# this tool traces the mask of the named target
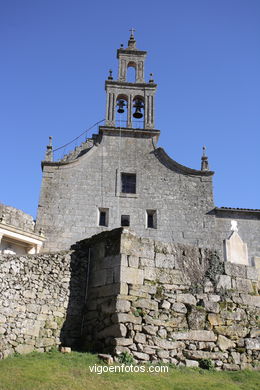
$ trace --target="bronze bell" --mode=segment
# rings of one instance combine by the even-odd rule
[[[117,104],[118,108],[117,112],[121,114],[122,113],[124,113],[124,109],[125,103],[123,99],[120,99]]]
[[[136,99],[134,106],[132,106],[136,108],[136,109],[133,115],[134,118],[139,119],[143,117],[143,115],[141,111],[144,107],[143,103],[139,98],[137,101]]]

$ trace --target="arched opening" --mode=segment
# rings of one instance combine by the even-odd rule
[[[128,109],[128,97],[125,95],[118,95],[116,102],[116,108],[115,106],[116,112],[116,126],[119,127],[127,127]]]
[[[144,98],[141,96],[135,96],[133,100],[133,119],[132,124],[133,128],[144,128],[144,109],[145,107],[144,102]]]
[[[129,62],[127,68],[127,82],[134,83],[136,82],[136,63],[132,62]]]

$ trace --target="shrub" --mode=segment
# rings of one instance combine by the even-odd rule
[[[203,369],[209,370],[213,370],[214,369],[214,365],[211,359],[200,359],[199,362],[199,367]]]
[[[134,363],[134,359],[132,355],[130,353],[126,352],[122,352],[119,356],[118,359],[119,363],[126,364],[132,364]]]

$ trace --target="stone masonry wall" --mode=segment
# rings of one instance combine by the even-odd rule
[[[85,270],[79,253],[76,257],[73,251],[57,253],[25,256],[7,255],[0,255],[0,359],[15,352],[20,353],[25,353],[33,351],[47,351],[51,348],[60,345],[63,341],[72,346],[76,344],[80,336],[80,330],[82,315],[82,307],[84,303],[84,296]]]
[[[63,162],[44,162],[42,184],[36,224],[37,232],[42,228],[47,239],[44,245],[45,251],[67,249],[75,242],[105,231],[121,226],[121,215],[130,215],[130,226],[141,236],[169,242],[173,241],[191,245],[212,246],[216,244],[213,234],[215,227],[215,217],[209,213],[214,207],[212,191],[212,177],[204,172],[190,170],[175,163],[168,158],[162,157],[161,148],[155,149],[152,137],[136,131],[120,137],[121,132],[107,130],[95,145],[73,161]],[[136,173],[136,194],[121,193],[121,173]],[[146,210],[157,210],[157,229],[147,228]],[[108,210],[108,227],[99,226],[99,208],[104,208]]]
[[[126,230],[113,230],[113,240],[103,234],[81,242],[82,247],[91,246],[90,278],[88,293],[87,309],[84,328],[86,349],[118,355],[124,352],[130,353],[137,361],[153,361],[160,360],[180,365],[197,367],[202,359],[210,359],[217,369],[236,370],[251,367],[259,368],[260,346],[260,332],[259,325],[260,311],[259,280],[257,268],[220,262],[217,254],[209,250],[186,246],[165,244],[149,239],[140,238]]]
[[[5,204],[0,203],[0,217],[3,222],[21,229],[27,232],[34,232],[35,224],[35,223],[32,216],[20,210],[13,207],[4,205]]]
[[[126,351],[139,361],[157,361],[170,362],[177,365],[198,366],[201,359],[211,359],[217,369],[235,370],[250,367],[257,368],[259,364],[260,338],[259,320],[260,316],[259,269],[220,261],[218,255],[210,250],[178,244],[167,244],[147,238],[141,238],[127,229],[120,228],[109,232],[105,232],[74,244],[70,251],[26,256],[4,255],[0,256],[0,357],[5,357],[15,352],[46,351],[61,344],[89,351],[109,352],[117,356]]]

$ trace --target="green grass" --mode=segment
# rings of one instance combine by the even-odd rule
[[[79,353],[75,352],[64,355],[58,352],[51,352],[49,353],[34,353],[27,355],[10,357],[4,360],[0,361],[0,390],[113,390],[125,389],[130,390],[205,390],[259,390],[260,386],[260,372],[253,371],[231,372],[223,372],[207,371],[199,369],[193,369],[169,367],[169,373],[150,373],[104,373],[100,375],[90,372],[89,366],[97,365],[99,367],[101,364],[96,356],[86,353]]]

